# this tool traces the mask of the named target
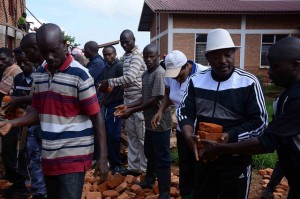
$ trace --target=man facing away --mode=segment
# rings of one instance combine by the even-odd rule
[[[75,61],[71,56],[64,53],[64,47],[61,29],[57,25],[49,23],[41,26],[37,32],[36,37],[39,50],[47,63],[44,67],[39,67],[34,74],[34,90],[32,104],[33,108],[27,110],[27,115],[21,118],[1,123],[2,135],[7,133],[7,130],[14,126],[24,126],[36,121],[39,117],[42,133],[42,167],[45,178],[48,197],[52,199],[61,198],[81,198],[82,191],[84,180],[85,171],[89,169],[92,163],[94,140],[94,131],[100,144],[100,157],[96,164],[96,172],[101,171],[101,180],[105,180],[108,171],[106,153],[106,137],[105,132],[100,131],[101,127],[99,122],[101,118],[100,109],[95,90],[93,79],[85,68]]]
[[[124,103],[128,104],[133,102],[142,97],[142,75],[146,69],[146,66],[143,59],[141,52],[135,44],[135,39],[134,35],[131,30],[124,30],[120,36],[120,41],[121,45],[125,51],[125,53],[123,57],[124,61],[123,68],[123,76],[117,78],[113,78],[103,81],[99,89],[105,90],[108,85],[111,87],[120,86],[124,86]],[[144,116],[142,111],[133,113],[130,117],[125,120],[125,129],[127,134],[128,140],[128,170],[127,174],[139,176],[141,172],[146,171],[146,159],[144,153],[144,143],[145,131]]]
[[[260,137],[256,137],[240,142],[236,143],[220,144],[206,140],[198,140],[206,147],[200,152],[199,157],[204,161],[210,161],[223,154],[230,154],[234,153],[245,154],[245,155],[250,154],[273,153],[276,149],[282,170],[288,181],[290,189],[289,190],[288,199],[296,199],[300,198],[300,186],[299,182],[300,176],[300,149],[299,145],[300,141],[300,75],[300,39],[293,37],[287,37],[274,44],[270,49],[268,54],[268,58],[270,66],[268,74],[270,78],[276,85],[285,87],[285,89],[278,99],[274,115],[275,117]]]
[[[234,66],[234,55],[237,48],[234,44],[228,32],[223,29],[213,29],[208,34],[205,55],[212,68],[206,70],[191,77],[185,94],[177,112],[180,127],[188,145],[194,153],[196,160],[199,160],[197,146],[193,135],[198,129],[199,122],[205,122],[217,124],[223,126],[223,131],[222,140],[229,143],[236,142],[260,135],[266,126],[267,122],[267,115],[264,98],[259,82],[255,76]],[[247,198],[249,189],[251,173],[251,156],[229,155],[224,155],[219,157],[213,162],[204,163],[200,162],[195,162],[195,177],[193,197],[197,199],[201,198],[206,199],[220,199],[229,198],[236,199]]]

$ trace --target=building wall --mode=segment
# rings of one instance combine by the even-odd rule
[[[215,28],[236,29],[240,29],[241,25],[241,15],[214,15],[194,14],[174,14],[173,17],[174,24],[173,27],[176,28],[192,28],[211,29]]]
[[[18,19],[24,11],[24,8],[21,3],[22,2],[26,5],[26,0],[20,0],[22,1],[17,0],[2,0],[1,2],[0,9],[0,46],[2,47],[4,46],[12,48],[19,46],[20,41],[24,34],[25,33],[16,28],[16,23]],[[9,9],[9,2],[12,2],[13,13],[10,14]],[[5,6],[3,6],[3,1],[4,1]],[[7,18],[6,20],[5,14],[6,13]],[[7,42],[10,41],[12,42]]]
[[[187,57],[188,59],[193,60],[194,60],[195,42],[195,34],[185,34],[175,33],[173,36],[173,49],[175,50],[179,50],[183,52]]]
[[[234,43],[236,46],[240,46],[241,45],[240,40],[241,42],[241,36],[238,34],[231,34],[232,39]],[[240,51],[238,50],[236,50],[235,55],[235,66],[240,67]]]
[[[161,60],[163,58],[163,54],[167,54],[168,52],[168,35],[165,35],[161,37],[160,40],[160,56]]]
[[[168,14],[166,13],[160,13],[160,32],[162,32],[168,29]]]

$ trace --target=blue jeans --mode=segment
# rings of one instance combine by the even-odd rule
[[[113,169],[118,166],[121,166],[120,153],[120,147],[121,131],[122,119],[118,117],[114,117],[115,107],[123,103],[123,101],[118,101],[113,103],[108,106],[101,106],[104,110],[104,112],[103,116],[105,121],[105,125],[107,134],[108,157],[110,164],[111,169]]]
[[[45,176],[46,185],[47,189],[47,193],[48,199],[81,199],[84,180],[85,172],[76,172],[78,173],[73,173],[60,175],[52,176]]]
[[[33,195],[47,195],[46,188],[43,172],[42,174],[41,161],[41,153],[42,143],[40,133],[41,135],[41,130],[39,124],[28,129],[27,146],[27,156],[29,165],[29,169],[31,178],[31,186],[30,188]]]
[[[167,199],[171,197],[169,197],[170,187],[171,160],[170,151],[170,135],[171,129],[163,132],[156,132],[146,129],[145,136],[144,149],[145,155],[147,159],[147,169],[146,173],[145,180],[147,184],[153,184],[155,181],[156,175],[158,179],[159,195],[159,199]]]

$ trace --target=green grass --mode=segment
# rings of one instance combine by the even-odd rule
[[[171,160],[172,158],[172,163],[176,165],[179,165],[179,158],[177,148],[172,148],[171,150],[170,148]]]

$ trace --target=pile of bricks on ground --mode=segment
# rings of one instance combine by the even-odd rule
[[[280,199],[286,197],[287,194],[289,189],[288,183],[286,179],[287,178],[283,178],[279,184],[276,187],[275,191],[273,192],[274,196],[274,199]],[[264,178],[261,181],[262,187],[265,189],[270,180],[271,176],[273,172],[273,169],[269,168],[261,170],[259,170],[259,174]]]
[[[125,177],[118,174],[112,175],[109,173],[107,181],[100,183],[100,178],[98,177],[95,178],[93,175],[94,170],[90,170],[92,171],[87,172],[85,178],[85,183],[83,188],[82,199],[111,199],[115,198],[120,199],[157,199],[159,195],[157,180],[153,188],[154,189],[142,189],[139,185],[135,184],[144,180],[144,175],[142,174],[141,176],[135,177],[131,175],[128,175]],[[180,194],[178,189],[179,179],[178,175],[171,174],[171,185],[170,194],[171,198],[176,199],[181,199]]]

